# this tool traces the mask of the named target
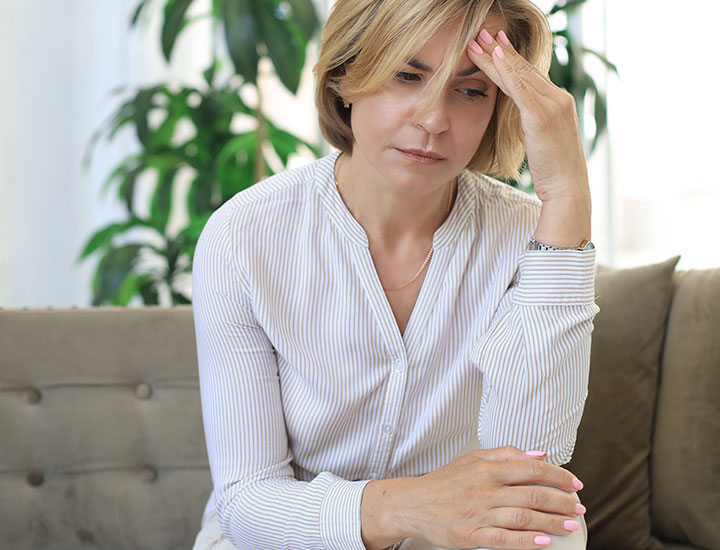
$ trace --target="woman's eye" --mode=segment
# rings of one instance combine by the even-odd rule
[[[420,75],[416,73],[400,72],[396,72],[396,78],[403,82],[411,82],[420,81],[421,79]]]
[[[488,96],[487,94],[480,90],[468,88],[459,88],[460,93],[464,95],[467,99],[474,99],[480,97],[487,98]]]

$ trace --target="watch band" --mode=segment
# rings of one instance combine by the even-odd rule
[[[528,250],[576,250],[580,251],[591,250],[595,248],[594,244],[590,241],[585,241],[581,243],[579,247],[559,247],[545,244],[537,242],[533,236],[530,240],[530,242],[528,246]]]

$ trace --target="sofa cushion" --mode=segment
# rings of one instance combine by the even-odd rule
[[[662,546],[651,534],[649,460],[653,419],[655,411],[660,356],[672,292],[672,276],[678,257],[659,264],[631,269],[615,269],[599,266],[596,280],[597,303],[601,310],[596,317],[593,335],[589,392],[573,458],[567,468],[585,482],[585,488],[579,496],[588,508],[586,517],[589,533],[588,549],[662,550]]]
[[[112,308],[0,311],[0,452],[0,549],[81,550],[190,548],[197,533],[204,506],[211,488],[202,424],[192,310],[188,305],[175,308]]]
[[[655,435],[652,457],[653,505],[653,522],[656,532],[669,540],[685,541],[706,550],[720,550],[720,413],[720,276],[720,269],[701,271],[690,271],[677,275],[675,295],[671,309],[662,366]]]

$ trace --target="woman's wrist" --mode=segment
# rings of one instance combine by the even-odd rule
[[[546,245],[567,248],[575,248],[591,239],[591,203],[589,195],[581,195],[576,197],[543,202],[541,209],[541,213],[534,236],[535,240]]]
[[[365,486],[361,503],[361,531],[363,542],[368,550],[381,550],[392,546],[397,542],[412,535],[404,524],[403,517],[404,503],[408,500],[405,498],[412,484],[412,478],[396,478],[372,481]]]

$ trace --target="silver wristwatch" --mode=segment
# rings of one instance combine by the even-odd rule
[[[533,235],[528,246],[528,250],[575,250],[582,251],[594,249],[595,247],[591,241],[585,241],[577,247],[558,247],[537,242]]]

